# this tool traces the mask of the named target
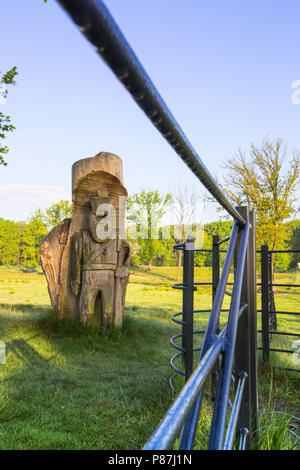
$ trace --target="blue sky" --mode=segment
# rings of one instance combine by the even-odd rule
[[[10,88],[6,104],[1,106],[1,111],[10,115],[17,130],[6,139],[11,152],[7,155],[8,167],[0,167],[0,216],[17,220],[25,219],[33,209],[48,206],[59,198],[71,198],[71,164],[78,159],[92,156],[101,151],[109,151],[117,154],[123,159],[125,184],[131,194],[143,188],[156,188],[162,191],[170,191],[178,185],[188,184],[197,191],[202,191],[201,185],[152,125],[55,0],[48,0],[47,5],[41,0],[1,0],[0,57],[0,70],[5,72],[15,64],[18,68],[17,86]],[[291,149],[300,147],[300,106],[291,103],[292,82],[300,79],[300,33],[299,26],[300,4],[298,0],[143,0],[105,0],[106,4],[180,125],[212,174],[221,175],[223,162],[235,153],[238,147],[246,150],[251,142],[260,143],[265,136],[283,138]]]

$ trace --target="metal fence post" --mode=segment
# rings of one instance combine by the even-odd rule
[[[219,235],[214,235],[213,237],[212,254],[212,302],[214,302],[215,297],[220,277],[220,247],[219,242],[220,238]]]
[[[219,242],[220,238],[219,235],[213,235],[212,252],[212,305],[213,305],[218,286],[220,278],[220,247]],[[217,389],[218,371],[218,365],[217,363],[213,370],[212,375],[212,400],[215,401]]]
[[[276,331],[277,331],[277,320],[275,303],[273,283],[274,279],[273,278],[273,253],[269,251],[268,263],[269,275],[269,322],[271,330]]]
[[[257,382],[257,316],[256,293],[256,235],[255,214],[249,211],[247,207],[238,207],[237,209],[244,218],[249,219],[251,225],[249,235],[243,280],[241,298],[241,306],[244,302],[248,306],[240,318],[238,325],[235,352],[235,377],[237,378],[241,372],[246,372],[247,378],[242,399],[237,428],[239,430],[245,428],[249,430],[249,434],[246,444],[246,449],[251,449],[253,435],[257,430],[257,411],[258,405]]]
[[[185,379],[187,381],[193,371],[193,321],[194,299],[194,237],[187,237],[187,241],[184,243],[183,258],[183,314],[182,318],[183,322],[182,329],[182,348],[184,349]]]
[[[269,267],[269,254],[268,245],[262,245],[261,248],[261,304],[262,314],[261,318],[262,324],[262,358],[265,363],[269,362],[270,356],[270,330],[269,307],[269,283],[270,281],[269,276],[270,272]]]

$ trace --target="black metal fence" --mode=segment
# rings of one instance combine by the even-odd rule
[[[272,347],[272,336],[276,335],[288,337],[300,337],[300,329],[298,333],[289,331],[279,331],[277,328],[277,315],[292,316],[300,316],[300,307],[298,312],[292,311],[288,311],[276,310],[274,296],[273,287],[281,287],[300,288],[300,284],[284,284],[274,282],[273,275],[273,256],[277,253],[300,253],[300,250],[269,250],[268,245],[263,245],[261,248],[261,304],[261,319],[262,329],[258,331],[261,333],[262,345],[259,349],[261,349],[263,361],[267,363],[270,361],[270,352],[276,352],[290,354],[295,354],[295,349],[285,349]],[[284,367],[284,369],[296,372],[300,372],[300,369],[289,367]]]
[[[222,272],[218,283],[214,280],[214,301],[197,366],[193,371],[192,362],[192,352],[193,325],[187,320],[193,317],[193,294],[196,287],[193,277],[193,250],[188,239],[182,248],[186,259],[186,268],[182,285],[177,287],[183,289],[183,311],[182,324],[184,328],[180,353],[185,353],[188,380],[162,421],[145,446],[144,449],[171,449],[180,435],[179,449],[193,449],[194,442],[205,385],[210,374],[215,374],[217,364],[221,363],[217,380],[215,405],[212,419],[209,443],[209,449],[232,449],[239,434],[239,449],[250,448],[253,433],[257,428],[257,412],[256,353],[257,349],[256,302],[256,287],[255,218],[253,213],[249,213],[247,208],[234,208],[209,172],[173,116],[104,4],[101,0],[58,0],[107,64],[157,129],[216,200],[235,219]],[[232,297],[226,326],[219,332],[219,321],[223,299],[227,293]],[[231,263],[235,259],[234,281],[232,293],[226,290]],[[229,394],[233,377],[235,385],[235,397],[227,426],[229,402]]]
[[[256,271],[255,226],[254,213],[248,214],[247,208],[237,208],[248,221],[243,228],[234,221],[231,237],[221,240],[214,236],[212,250],[199,250],[194,248],[194,242],[192,238],[174,248],[183,251],[183,282],[172,286],[177,289],[182,289],[183,293],[182,311],[173,315],[174,321],[182,326],[182,332],[172,338],[171,343],[179,352],[172,358],[171,363],[175,371],[185,376],[186,383],[163,420],[146,445],[145,449],[170,449],[179,435],[178,449],[193,449],[204,391],[208,378],[212,374],[215,391],[214,407],[208,449],[232,449],[238,435],[240,439],[239,448],[250,448],[253,433],[257,428],[256,416],[257,406],[256,359]],[[193,339],[195,334],[203,333],[203,330],[193,330],[194,314],[206,312],[208,310],[194,310],[194,293],[198,286],[212,285],[213,304],[201,349],[193,347]],[[213,269],[212,282],[194,282],[194,255],[195,251],[213,251]],[[222,309],[223,299],[227,293],[231,298],[226,327],[220,329],[219,322]],[[220,243],[230,240],[221,276],[219,278],[220,256]],[[198,364],[193,372],[193,357],[196,350],[200,351]],[[234,259],[234,282],[228,283],[231,264]],[[178,368],[173,362],[182,356],[184,363],[184,370]],[[229,398],[232,383],[235,388],[235,397],[232,405]],[[182,341],[181,346],[176,343],[179,337]],[[227,290],[229,284],[233,285],[232,291]],[[232,413],[228,416],[229,407]]]
[[[194,310],[193,306],[194,302],[193,291],[197,291],[197,286],[204,286],[211,287],[212,295],[212,304],[213,304],[216,294],[220,278],[220,252],[226,253],[228,250],[220,250],[221,244],[230,241],[230,235],[221,240],[219,235],[213,235],[212,240],[212,249],[194,249],[194,237],[188,238],[186,242],[174,246],[174,250],[182,250],[183,254],[183,283],[176,283],[172,285],[173,288],[183,290],[182,307],[182,312],[176,313],[172,315],[172,320],[176,323],[182,326],[182,332],[173,336],[170,341],[171,345],[178,351],[171,359],[171,366],[176,373],[184,376],[186,382],[190,376],[193,369],[194,352],[200,352],[201,348],[193,346],[194,340],[194,335],[204,334],[206,330],[204,329],[193,330],[194,324],[195,314],[205,314],[211,312],[211,308],[206,309]],[[199,282],[194,282],[194,252],[208,253],[212,253],[212,272],[211,281]],[[173,384],[174,374],[170,379],[170,386],[175,393],[176,389]],[[183,361],[184,370],[180,369],[177,365],[179,359]],[[178,338],[182,338],[182,346],[178,345]],[[229,310],[221,309],[221,312],[229,312]],[[176,317],[182,317],[181,321]],[[229,291],[224,292],[230,295]],[[227,285],[231,284],[228,281]]]

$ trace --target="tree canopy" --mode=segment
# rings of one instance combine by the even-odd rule
[[[8,147],[1,142],[1,140],[5,140],[7,132],[11,132],[16,129],[11,123],[11,119],[9,115],[5,115],[4,113],[0,112],[0,161],[0,165],[7,166],[7,162],[5,161],[4,157],[9,151]],[[2,91],[1,95],[4,100],[7,96],[8,91],[7,90],[6,85],[15,85],[14,77],[18,74],[16,66],[14,67],[4,74],[0,74],[0,83],[2,86]]]
[[[227,196],[237,205],[245,205],[255,210],[257,219],[257,234],[258,244],[268,244],[270,249],[283,248],[284,242],[288,237],[286,222],[296,215],[299,209],[296,204],[295,192],[299,189],[300,167],[300,158],[299,153],[295,151],[288,157],[287,149],[282,139],[278,139],[274,142],[266,138],[259,147],[251,143],[248,155],[239,150],[235,156],[227,161],[225,167],[227,171],[222,185]]]

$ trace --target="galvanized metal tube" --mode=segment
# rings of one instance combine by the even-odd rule
[[[243,226],[246,222],[229,201],[218,185],[185,135],[157,90],[105,5],[102,0],[57,0],[69,14],[89,41],[95,46],[97,51],[151,121],[180,157],[227,212],[235,218]]]
[[[230,236],[231,235],[227,236],[217,242],[216,241],[216,245],[219,245],[226,242],[230,240]]]
[[[240,429],[240,435],[239,450],[245,450],[246,445],[247,437],[249,433],[249,430],[247,428],[244,428]]]
[[[219,337],[214,346],[209,349],[195,370],[177,398],[172,405],[162,421],[150,438],[144,447],[144,450],[158,450],[171,449],[175,440],[179,434],[189,412],[207,379],[223,348],[224,332],[219,334]]]
[[[231,450],[233,446],[236,433],[236,429],[242,400],[244,388],[247,376],[247,372],[241,372],[239,380],[236,391],[235,398],[230,419],[224,444],[223,450]]]
[[[300,314],[300,312],[294,312],[280,311],[270,310],[269,313],[273,313],[287,315],[294,315],[299,316]]]
[[[211,314],[209,320],[200,356],[200,360],[214,342],[216,337],[216,332],[227,283],[236,243],[238,231],[238,224],[236,221],[233,225],[230,241],[223,268],[220,280],[215,297]],[[200,393],[194,406],[189,415],[183,430],[179,446],[180,450],[185,449],[192,449],[194,441],[202,400],[202,393]]]
[[[231,296],[232,296],[232,292],[227,290],[225,290],[225,294]]]
[[[223,446],[223,442],[225,426],[227,408],[231,376],[237,329],[239,315],[242,284],[249,232],[250,225],[248,221],[246,226],[243,230],[240,246],[235,278],[235,284],[233,290],[233,294],[230,309],[226,335],[226,346],[223,363],[221,368],[216,404],[213,417],[209,443],[209,449],[216,450],[221,450]]]
[[[300,284],[290,284],[274,283],[270,282],[269,285],[269,286],[284,287],[298,287],[299,289],[300,285]]]

